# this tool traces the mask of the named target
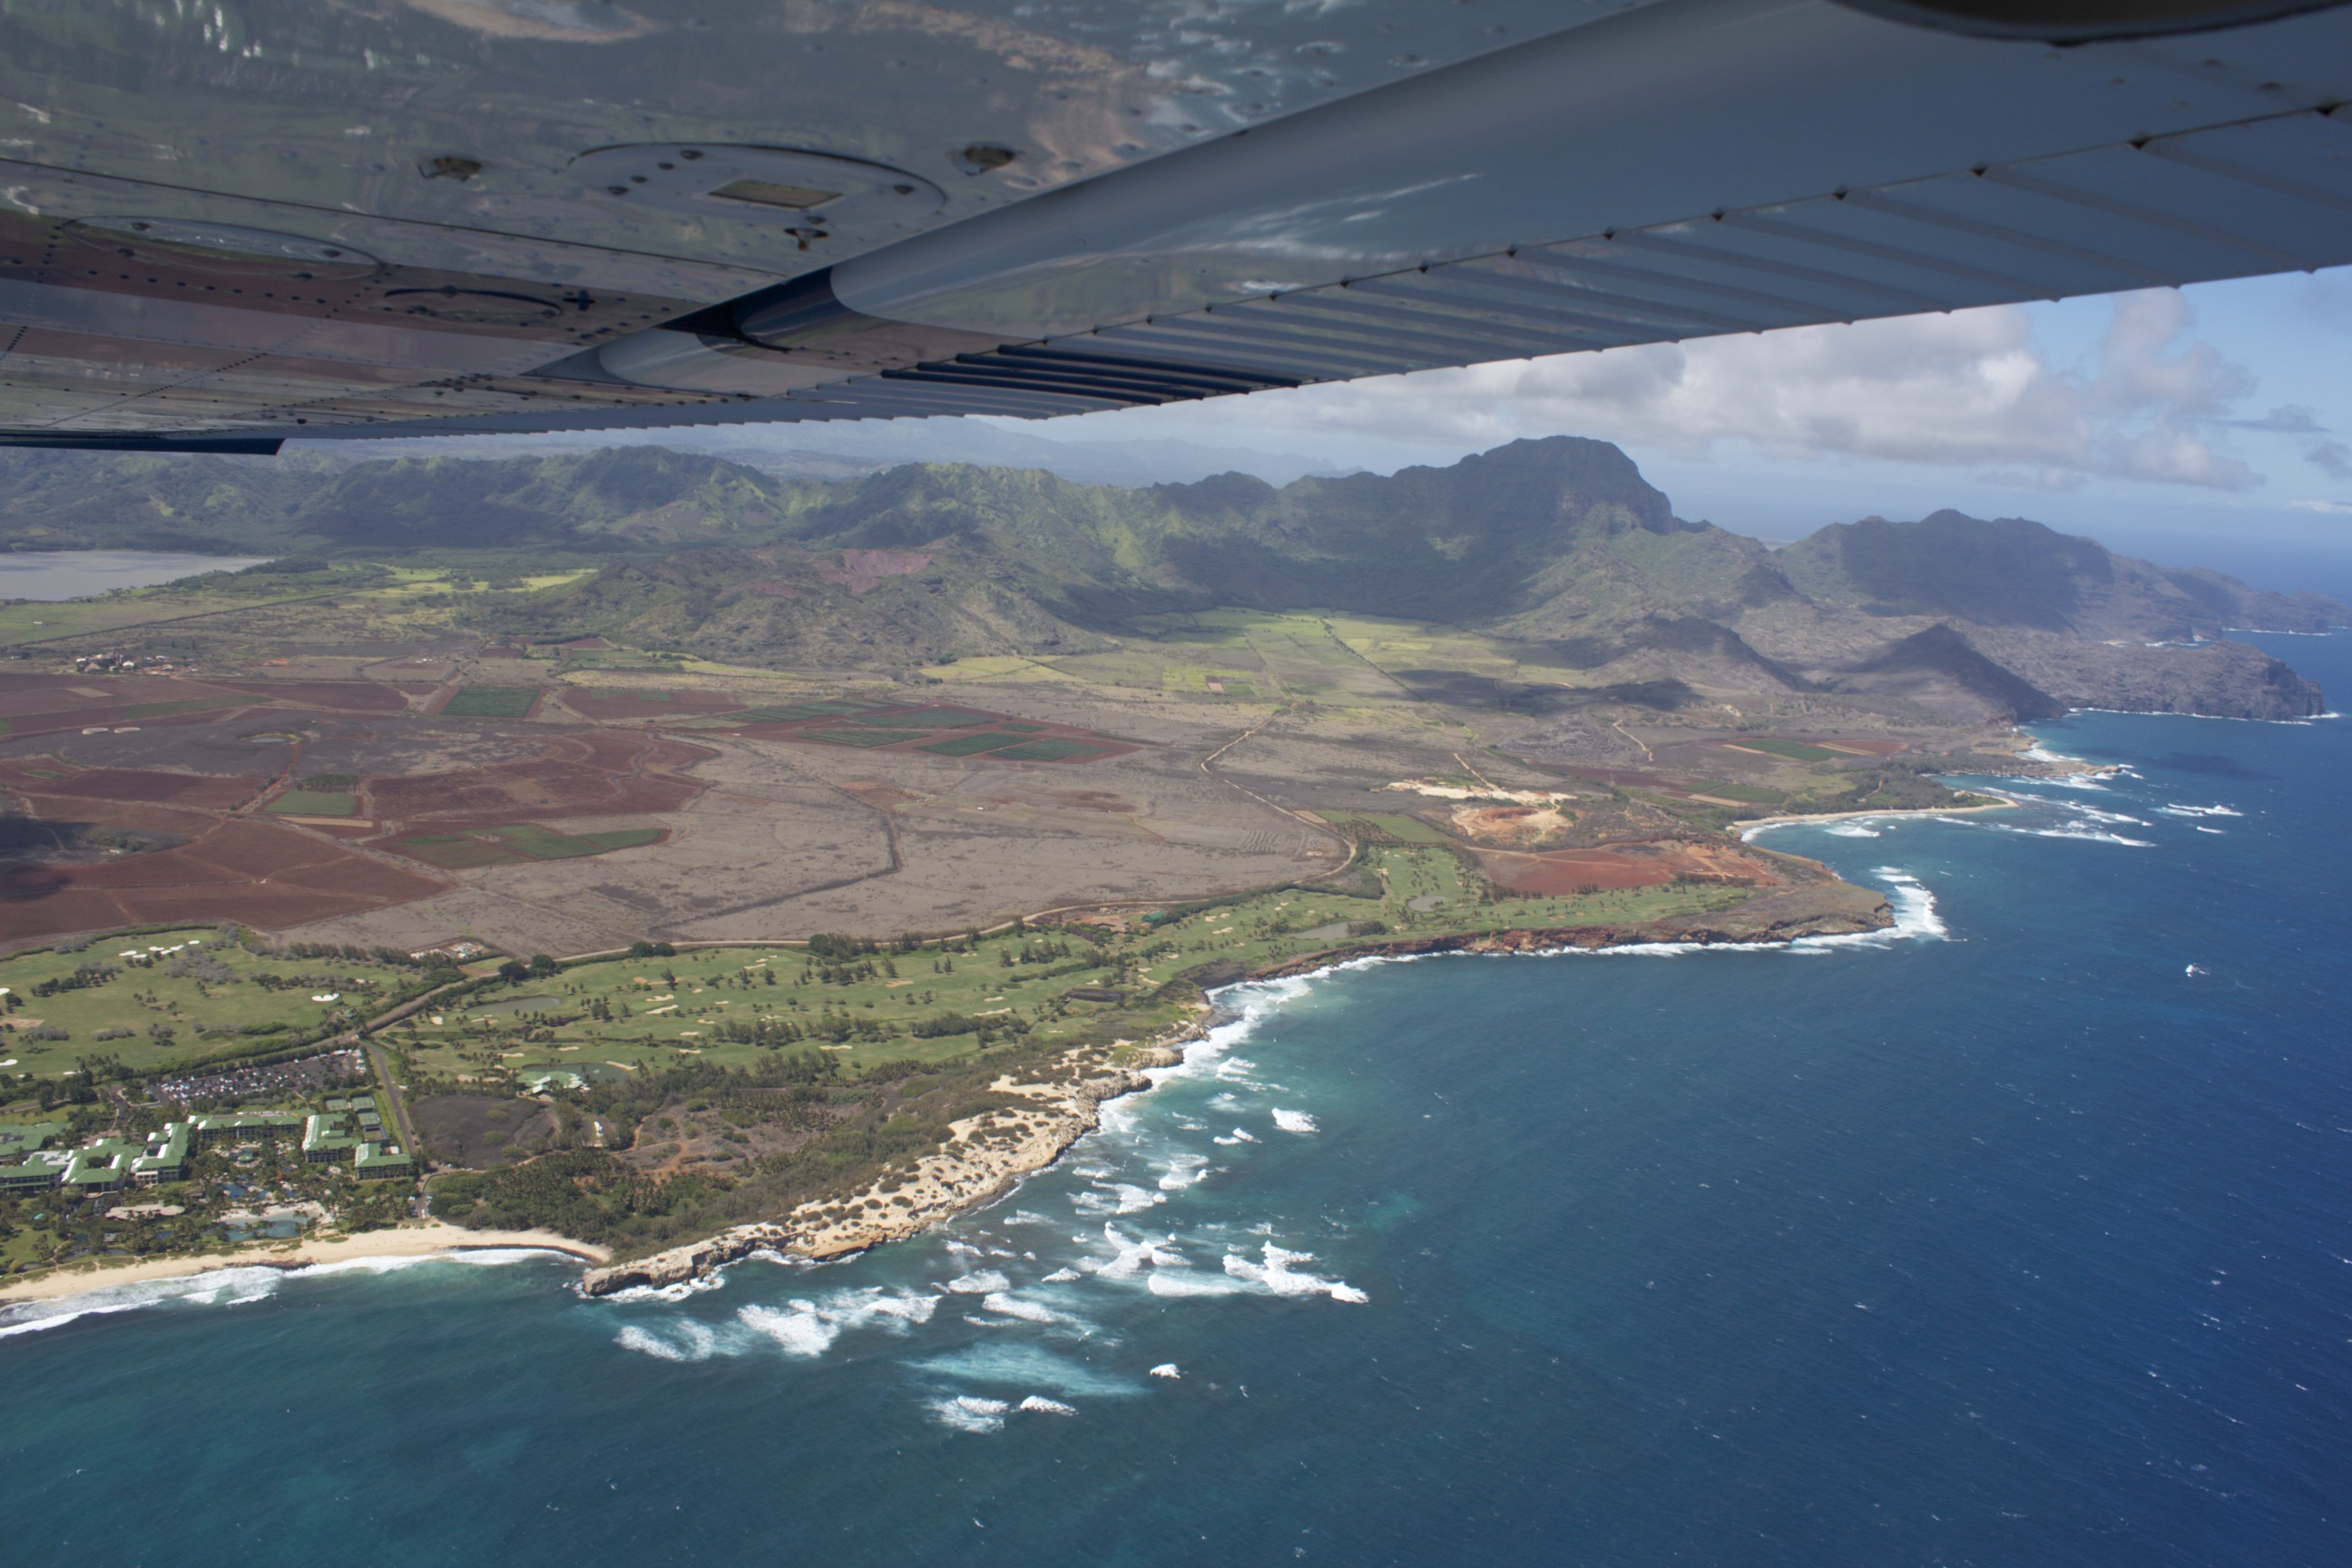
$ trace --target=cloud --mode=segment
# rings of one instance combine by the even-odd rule
[[[2231,489],[2258,487],[2263,478],[2221,447],[2230,426],[2317,434],[2310,410],[2285,406],[2254,421],[2234,418],[2235,406],[2256,389],[2252,374],[2190,334],[2194,318],[2178,290],[2118,295],[2104,339],[2077,364],[2060,363],[2036,339],[2033,318],[2023,307],[2002,307],[1528,360],[1258,395],[1218,413],[1247,423],[1255,437],[1370,436],[1424,448],[1434,443],[1480,448],[1525,436],[1580,433],[1700,457],[1718,442],[1739,442],[1786,458],[1840,456],[1973,469],[1982,476],[2057,488],[2102,478]]]
[[[2321,500],[2292,500],[2287,504],[2289,509],[2331,515],[2352,515],[2352,502]]]
[[[2221,420],[2216,423],[2235,428],[2279,434],[2300,435],[2326,434],[2326,427],[2318,424],[2315,410],[2305,405],[2289,405],[2275,407],[2260,418],[2238,418]]]
[[[2329,439],[2315,442],[2305,447],[2303,454],[2305,460],[2335,479],[2352,481],[2352,450],[2340,441]]]

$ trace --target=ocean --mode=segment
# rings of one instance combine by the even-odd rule
[[[0,599],[61,601],[102,594],[111,589],[151,586],[215,571],[235,572],[271,558],[124,550],[21,551],[0,551]]]
[[[1998,817],[1791,826],[1766,838],[1895,895],[1897,931],[1777,949],[1398,961],[1224,994],[1236,1016],[1051,1171],[939,1234],[826,1268],[749,1260],[707,1289],[583,1300],[572,1266],[526,1253],[284,1276],[250,1269],[0,1313],[0,1520],[11,1564],[817,1563],[1852,1565],[2330,1565],[2352,1562],[2352,1102],[2346,898],[2352,721],[2287,725],[2084,713],[2037,730],[2051,749],[2128,769],[2102,782],[2003,784],[2023,805]],[[2352,706],[2352,637],[2262,639]]]

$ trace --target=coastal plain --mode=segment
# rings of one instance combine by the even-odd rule
[[[2274,658],[2210,634],[2237,612],[2340,621],[2342,606],[2130,562],[2017,521],[1850,524],[1779,552],[1674,516],[1611,447],[1535,442],[1449,469],[1349,485],[1162,487],[1140,500],[986,470],[913,469],[783,500],[754,523],[695,513],[688,496],[545,545],[310,554],[65,605],[0,606],[0,987],[53,1005],[0,1016],[16,1096],[0,1119],[67,1144],[170,1133],[189,1107],[322,1115],[361,1079],[427,1173],[398,1193],[262,1137],[196,1151],[168,1225],[109,1226],[112,1210],[7,1198],[16,1269],[193,1255],[257,1223],[336,1236],[401,1225],[564,1235],[614,1258],[604,1283],[674,1281],[757,1246],[824,1257],[913,1232],[1050,1161],[1206,1023],[1215,986],[1379,953],[1772,941],[1884,928],[1885,900],[1738,836],[1760,820],[1984,808],[1947,779],[2064,771],[2028,752],[2017,722],[2107,694],[2155,709],[2305,713],[2320,696]],[[1420,507],[1454,519],[1460,546],[1400,576],[1373,557],[1431,526]],[[1995,593],[2055,561],[2074,574],[2063,604]],[[1235,517],[1266,544],[1253,579],[1230,571]],[[634,459],[539,475],[610,488]],[[329,1051],[344,1085],[287,1076]],[[1992,586],[1948,564],[1993,558]]]

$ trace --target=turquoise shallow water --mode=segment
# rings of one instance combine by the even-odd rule
[[[1790,950],[1416,961],[1228,994],[1248,1016],[1010,1201],[937,1236],[824,1269],[747,1262],[710,1290],[592,1304],[569,1292],[570,1268],[531,1257],[282,1277],[249,1270],[14,1317],[0,1342],[0,1510],[11,1563],[292,1561],[521,1565],[586,1561],[1109,1563],[2331,1564],[2350,1561],[2352,1064],[2347,1061],[2346,791],[2352,729],[2084,715],[2044,731],[2053,748],[2132,767],[2102,788],[2018,787],[2029,804],[2009,818],[1786,829],[1771,838],[1896,894],[1905,934]],[[2352,698],[2352,641],[2286,639],[2273,646]]]

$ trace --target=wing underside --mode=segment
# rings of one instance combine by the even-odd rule
[[[796,34],[744,22],[728,82],[830,72],[817,123],[769,123],[748,97],[710,110],[711,67],[665,51],[662,13],[419,0],[272,58],[269,5],[249,11],[245,62],[189,70],[175,38],[64,55],[39,6],[5,20],[24,133],[0,144],[0,443],[266,451],[278,440],[971,414],[1044,417],[1439,367],[2352,263],[2352,12],[2337,6],[2208,32],[2071,44],[1958,35],[1831,5],[1685,0],[1583,8],[1494,4],[1488,30],[1433,34],[1366,75],[1299,68],[1349,54],[1349,37],[1276,39],[1254,79],[1234,48],[1183,76],[1087,5],[1061,7],[1063,55],[1029,7],[928,8],[898,32],[853,8]],[[320,81],[361,40],[431,63],[365,100],[320,102]],[[903,58],[1003,73],[912,107],[853,90],[908,75]],[[586,59],[581,85],[641,89],[633,113],[547,91],[546,69]],[[1427,7],[1359,16],[1357,39],[1392,49]],[[544,36],[573,13],[592,35]]]

